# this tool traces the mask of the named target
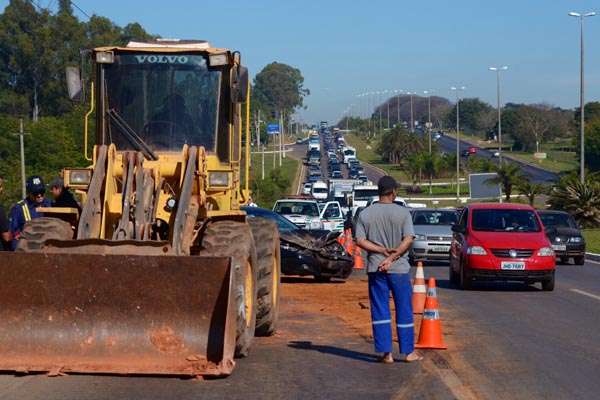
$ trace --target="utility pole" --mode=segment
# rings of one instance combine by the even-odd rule
[[[260,117],[261,117],[260,112],[260,108],[257,112],[257,115],[255,123],[256,139],[257,146],[257,150],[261,152],[261,179],[264,180],[265,176],[265,147],[263,144],[261,147],[260,132],[260,126],[261,122]]]
[[[410,96],[410,121],[411,125],[410,130],[411,133],[414,133],[414,123],[413,104],[413,96],[414,92],[408,92],[407,94],[411,95]]]
[[[390,114],[389,116],[390,110],[390,103],[389,99],[386,100],[387,106],[387,128],[389,131],[390,127]]]
[[[22,196],[22,198],[26,198],[26,178],[25,163],[24,140],[24,135],[29,134],[24,131],[23,119],[21,118],[19,121],[19,132],[14,134],[19,136],[20,144],[20,150],[21,172]]]
[[[279,167],[283,166],[282,165],[282,159],[283,139],[283,114],[280,110],[279,117]]]
[[[571,12],[567,15],[574,17],[579,18],[580,22],[580,179],[581,183],[585,183],[585,128],[584,109],[585,105],[584,94],[584,18],[591,17],[597,14],[594,12],[581,13]]]
[[[457,205],[460,201],[460,137],[459,128],[460,130],[459,107],[460,98],[459,91],[463,91],[466,89],[463,85],[462,87],[451,87],[451,90],[456,92],[456,179],[457,193],[456,191]]]

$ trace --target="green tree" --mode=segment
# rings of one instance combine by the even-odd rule
[[[260,109],[264,116],[269,116],[273,115],[277,112],[282,112],[287,117],[291,116],[294,110],[303,106],[303,99],[310,93],[308,89],[304,88],[304,79],[300,70],[283,63],[274,62],[264,67],[255,77],[253,88],[254,110]]]
[[[519,165],[514,163],[504,163],[494,168],[494,172],[496,173],[496,177],[488,179],[486,182],[490,184],[496,185],[500,185],[505,196],[505,200],[510,203],[513,189],[517,184],[520,180],[524,179]]]
[[[585,159],[586,167],[591,171],[595,172],[600,170],[600,117],[599,119],[595,119],[585,126]]]
[[[518,182],[516,186],[520,193],[526,196],[531,206],[534,206],[535,200],[538,195],[543,194],[547,192],[546,186],[540,183],[532,183],[528,178],[522,177]]]
[[[459,109],[460,125],[460,129],[471,133],[478,134],[484,133],[493,128],[494,124],[493,115],[494,109],[488,104],[482,101],[478,98],[466,98],[460,100]],[[451,127],[455,127],[456,123],[456,108],[455,106],[448,112],[446,124]]]
[[[596,228],[600,227],[600,187],[599,176],[596,174],[589,174],[584,183],[581,183],[578,177],[573,175],[563,178],[550,192],[549,201],[551,208],[565,211],[570,213],[583,228]]]

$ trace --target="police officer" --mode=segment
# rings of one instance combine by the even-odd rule
[[[10,229],[13,238],[12,243],[12,250],[16,249],[17,244],[25,224],[31,220],[42,216],[44,215],[37,211],[37,207],[50,207],[51,205],[50,201],[44,197],[46,189],[41,177],[37,176],[32,176],[27,179],[26,184],[27,197],[16,204],[10,211]]]

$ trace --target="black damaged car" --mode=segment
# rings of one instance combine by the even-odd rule
[[[317,281],[328,281],[332,278],[347,279],[353,271],[353,259],[344,249],[337,240],[341,232],[333,232],[325,230],[305,230],[298,227],[282,216],[269,210],[256,207],[241,207],[247,214],[249,218],[258,217],[270,219],[277,223],[279,229],[281,245],[281,262],[282,274],[291,275],[314,276]]]
[[[540,210],[538,213],[544,226],[546,234],[555,252],[561,263],[565,264],[573,257],[575,265],[583,265],[585,262],[585,255],[586,245],[581,231],[573,217],[567,212],[552,210]]]

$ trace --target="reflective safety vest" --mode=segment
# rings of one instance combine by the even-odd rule
[[[25,222],[28,222],[32,220],[29,208],[25,200],[23,200],[18,203],[20,206],[23,212],[23,216],[25,220]]]

